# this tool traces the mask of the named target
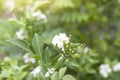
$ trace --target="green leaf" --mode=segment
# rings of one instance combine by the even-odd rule
[[[58,72],[56,72],[51,76],[51,80],[59,80],[58,77]]]
[[[22,65],[24,66],[20,66],[19,71],[20,72],[21,72],[27,67],[29,66],[27,65]]]
[[[43,6],[51,2],[47,1],[37,1],[34,6],[33,5],[34,10],[38,9],[38,8]]]
[[[19,79],[19,80],[23,80],[23,79],[27,74],[27,72],[23,72],[18,74],[19,76],[18,75]]]
[[[76,80],[73,76],[69,75],[65,75],[63,78],[63,80]]]
[[[87,64],[84,68],[85,69],[87,73],[91,74],[95,74],[96,72],[96,70],[95,69],[91,67],[91,64]]]
[[[54,30],[47,32],[49,31],[44,31],[41,36],[44,42],[45,43],[47,44],[51,44],[51,42],[54,36],[62,31],[60,28],[58,28]],[[48,35],[49,35],[49,36],[48,37]]]
[[[33,55],[32,57],[39,60],[41,59],[40,55]]]
[[[47,47],[44,51],[43,55],[42,53],[43,62],[46,63],[47,63],[47,62],[49,58],[49,52]]]
[[[61,79],[64,75],[66,71],[67,67],[63,67],[65,68],[61,68],[59,71],[59,79]]]
[[[9,40],[7,41],[17,46],[18,47],[19,47],[31,53],[31,51],[28,45],[25,41],[18,39],[12,39],[14,40]]]
[[[42,54],[43,50],[43,42],[41,38],[38,34],[35,33],[35,34],[32,41],[32,46],[36,54]]]
[[[4,32],[8,31],[9,34],[13,33],[12,30],[13,27],[12,26],[8,21],[1,19],[0,20],[0,33],[6,31]]]
[[[19,63],[15,60],[11,60],[10,64],[12,68],[15,68],[13,69],[18,70],[19,69],[18,64]]]

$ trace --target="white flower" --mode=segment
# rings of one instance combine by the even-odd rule
[[[49,77],[50,75],[54,73],[55,69],[53,68],[49,69],[48,67],[48,71],[45,73],[45,77]]]
[[[33,63],[35,63],[35,59],[34,58],[30,58],[30,62]]]
[[[46,15],[39,11],[35,12],[32,14],[32,17],[36,18],[38,20],[45,20],[43,21],[47,22],[47,18]]]
[[[89,49],[89,47],[85,47],[84,52],[84,53],[88,53]]]
[[[24,39],[23,33],[23,29],[20,29],[20,30],[16,32],[16,36],[20,39]]]
[[[48,72],[51,74],[53,74],[55,70],[54,68],[49,69],[48,67]]]
[[[31,73],[31,75],[33,75],[35,77],[39,74],[41,70],[41,66],[39,66],[35,68]]]
[[[104,64],[100,65],[100,74],[105,78],[107,78],[112,71],[109,65],[107,64]]]
[[[66,35],[65,33],[60,33],[54,37],[52,41],[52,43],[53,45],[59,47],[57,48],[62,49],[63,52],[64,50],[64,43],[69,43],[69,39]]]
[[[115,72],[120,71],[120,63],[117,63],[117,64],[113,66],[113,71]]]
[[[35,63],[35,59],[33,58],[29,58],[29,53],[26,53],[23,57],[25,63],[30,63],[28,62]]]
[[[50,75],[49,71],[48,73],[47,71],[45,74],[45,77],[49,77]]]

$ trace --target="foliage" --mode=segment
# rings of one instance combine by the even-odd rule
[[[0,8],[0,47],[0,80],[6,79],[9,80],[23,80],[68,80],[66,79],[73,80],[94,80],[92,79],[99,80],[118,80],[120,72],[114,72],[113,68],[116,64],[120,62],[119,55],[120,49],[120,30],[119,26],[120,18],[120,0],[115,0],[117,1],[111,0],[1,0],[0,3],[1,7]],[[57,47],[57,44],[54,48],[52,44],[52,39],[58,34],[64,32],[69,35],[70,42],[68,44],[64,44],[64,51]],[[109,64],[112,71],[106,79],[99,73],[100,69],[99,67],[103,64]],[[31,76],[31,72],[34,71],[35,66],[40,66],[40,72],[37,77]],[[28,59],[28,63],[25,63],[23,56],[27,53],[29,53]],[[48,71],[49,77],[45,77],[45,75]],[[51,71],[54,67],[53,74]],[[1,55],[5,55],[5,57],[1,57]]]

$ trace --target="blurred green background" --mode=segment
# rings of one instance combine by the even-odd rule
[[[79,43],[79,42],[87,47],[92,49],[94,51],[100,55],[99,63],[94,65],[94,66],[98,66],[102,63],[108,60],[108,62],[113,60],[114,61],[120,61],[120,9],[120,0],[0,0],[0,59],[4,58],[6,55],[11,57],[12,58],[20,59],[23,54],[25,51],[19,48],[14,46],[8,42],[7,41],[7,40],[14,39],[18,38],[17,33],[20,30],[22,30],[22,35],[24,35],[24,40],[31,46],[32,39],[34,34],[37,33],[44,39],[45,46],[49,45],[50,44],[52,39],[57,33],[64,32],[69,35],[72,35],[72,42]],[[83,79],[90,80],[94,79],[88,74],[87,76],[89,77],[84,77],[83,75]],[[36,12],[40,12],[41,14],[34,17],[33,14]],[[71,74],[74,74],[74,70],[73,73]],[[119,80],[119,75],[118,78]],[[96,79],[99,80],[101,79]]]
[[[5,41],[16,37],[15,32],[22,28],[24,29],[24,35],[26,35],[26,38],[29,42],[35,32],[39,33],[41,35],[47,35],[52,32],[65,32],[72,35],[72,41],[76,42],[80,42],[88,46],[89,47],[94,49],[98,51],[98,53],[111,59],[119,59],[120,55],[120,25],[119,27],[120,21],[120,0],[0,0],[0,41],[1,53],[10,53],[9,51],[7,52],[3,47],[7,45],[8,47],[8,43]],[[46,23],[42,20],[38,21],[36,21],[30,18],[30,16],[33,11],[40,11],[46,15],[47,19]],[[47,41],[45,41],[49,43],[51,42]]]

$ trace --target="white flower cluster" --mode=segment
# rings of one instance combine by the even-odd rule
[[[118,63],[114,65],[112,69],[110,67],[108,64],[101,64],[100,67],[100,74],[105,78],[107,78],[112,71],[113,69],[113,72],[119,72],[120,70],[120,62],[118,62]]]
[[[20,29],[20,30],[16,32],[16,36],[20,39],[24,39],[23,30],[24,29]]]
[[[29,58],[29,53],[26,53],[23,57],[25,63],[30,63],[28,62],[35,63],[35,59],[33,58]]]
[[[116,72],[120,71],[120,62],[118,63],[117,64],[113,66],[113,71]]]
[[[45,74],[45,77],[49,77],[50,75],[54,73],[55,69],[53,68],[48,68],[48,70]]]
[[[33,75],[34,77],[38,77],[36,76],[40,73],[41,69],[41,66],[37,66],[32,72],[31,70],[31,75]]]
[[[52,43],[53,45],[59,47],[57,48],[62,49],[63,52],[64,50],[64,43],[69,43],[69,39],[66,35],[65,33],[60,33],[54,37],[52,41]]]
[[[32,14],[32,17],[36,18],[38,20],[44,20],[44,22],[47,22],[47,18],[46,15],[39,11],[35,12]]]
[[[105,78],[107,78],[112,71],[112,70],[108,64],[101,64],[100,67],[100,74]]]

